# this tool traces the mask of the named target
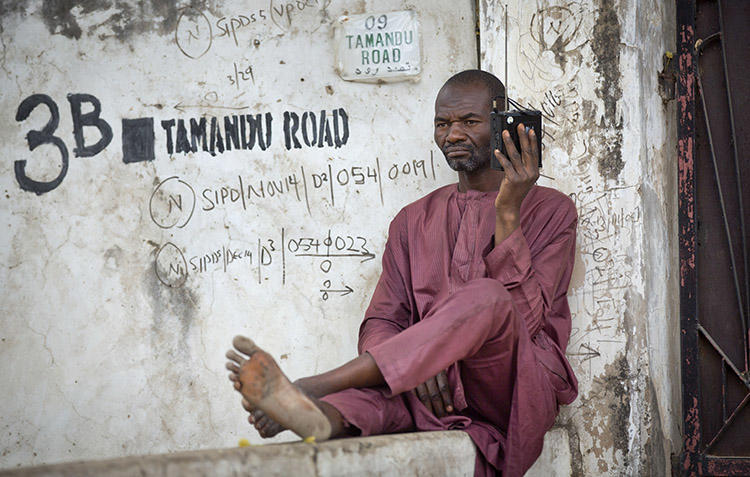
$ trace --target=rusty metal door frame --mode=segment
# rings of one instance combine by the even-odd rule
[[[724,41],[723,27],[709,38],[697,39],[696,28],[697,0],[677,0],[677,53],[678,67],[677,90],[678,112],[679,228],[681,349],[683,424],[683,446],[680,464],[680,475],[750,475],[750,455],[713,455],[712,447],[750,398],[750,393],[733,414],[728,416],[725,408],[721,429],[716,433],[707,433],[703,424],[707,416],[703,414],[705,395],[701,395],[701,359],[706,357],[701,352],[701,343],[709,343],[721,356],[722,380],[726,381],[726,367],[731,366],[731,359],[722,353],[722,347],[713,341],[711,335],[699,321],[698,284],[698,207],[696,203],[696,170],[699,166],[696,151],[696,121],[709,121],[702,115],[707,114],[698,70],[698,52],[702,43],[718,36]],[[735,366],[733,370],[748,387],[747,342],[750,336],[745,336],[745,370],[738,370]],[[737,164],[737,142],[740,138],[734,136],[734,120],[729,99],[729,110],[735,159]],[[740,264],[733,263],[731,269],[736,282]],[[747,247],[744,243],[745,238],[744,222],[742,222],[742,236],[745,258],[747,262]],[[738,289],[740,315],[747,306],[742,304],[742,292]],[[719,184],[722,215],[725,225],[727,221]],[[740,194],[740,222],[747,215],[742,212],[742,195]],[[730,98],[725,54],[724,61],[728,93]],[[742,182],[738,165],[736,181]],[[729,239],[730,255],[735,256]],[[727,0],[716,0],[721,13],[721,2]],[[708,127],[709,143],[712,130]],[[741,322],[747,327],[744,315]],[[747,274],[747,263],[742,271]],[[703,103],[696,104],[696,97]],[[714,155],[712,143],[710,155]],[[717,157],[713,157],[715,167]]]

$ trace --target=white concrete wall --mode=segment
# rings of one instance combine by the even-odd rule
[[[679,451],[679,397],[676,217],[674,109],[659,96],[657,79],[666,50],[674,51],[674,12],[672,4],[650,0],[613,2],[596,0],[566,1],[543,0],[536,2],[508,1],[508,59],[510,96],[545,112],[546,120],[544,183],[568,193],[576,202],[579,218],[576,266],[569,295],[573,316],[573,331],[567,352],[579,378],[580,398],[562,410],[554,431],[547,435],[544,453],[530,475],[669,475],[670,454]],[[482,66],[502,76],[504,66],[503,1],[480,1],[481,21]]]
[[[361,314],[376,280],[387,222],[402,205],[453,179],[431,141],[432,103],[436,89],[451,73],[476,65],[473,2],[332,1],[328,2],[193,2],[194,10],[183,11],[186,3],[153,1],[148,6],[103,0],[78,5],[62,2],[55,7],[33,0],[0,6],[0,135],[0,227],[0,341],[0,467],[235,445],[240,436],[257,442],[226,382],[221,354],[235,333],[247,333],[269,349],[294,378],[323,370],[353,356]],[[509,71],[511,95],[546,113],[544,183],[573,196],[580,215],[577,262],[569,296],[575,322],[568,353],[580,379],[581,397],[562,412],[531,475],[665,475],[679,442],[675,176],[673,106],[658,95],[657,76],[665,50],[674,50],[674,6],[653,0],[607,2],[600,0],[519,2],[509,1]],[[342,82],[334,73],[331,24],[339,15],[408,8],[418,10],[424,35],[421,82],[369,85]],[[161,121],[238,114],[272,114],[273,139],[270,147],[220,153],[168,153]],[[27,160],[26,175],[45,182],[60,174],[60,154],[52,144],[29,151],[25,135],[50,119],[44,104],[23,121],[14,120],[21,101],[33,94],[47,94],[59,107],[60,123],[56,130],[70,156],[68,173],[56,189],[40,195],[22,190],[14,174],[14,160]],[[350,135],[346,145],[285,149],[283,113],[342,109],[348,114]],[[69,93],[92,93],[101,103],[101,117],[112,127],[113,141],[94,157],[75,157]],[[480,1],[482,65],[501,76],[504,57],[501,1]],[[154,161],[123,163],[121,120],[153,116],[156,148]],[[375,260],[349,257],[324,257],[298,257],[301,237],[324,241],[330,229],[334,238],[363,237]],[[228,203],[212,207],[204,194],[238,188],[240,176],[244,186],[263,187],[267,197],[229,195]],[[193,270],[190,261],[218,251],[220,258],[205,271]],[[350,183],[320,181],[330,166],[335,175],[348,168]],[[364,167],[365,184],[352,184],[351,167]],[[225,265],[222,255],[228,249],[250,253]],[[86,145],[99,138],[95,128],[83,127]],[[269,182],[280,183],[285,193],[270,195]],[[414,175],[412,161],[424,161],[425,169]],[[174,272],[183,255],[188,273]],[[347,296],[321,290],[353,288]],[[366,175],[367,168],[378,171],[378,183]],[[183,197],[183,212],[170,199]],[[234,18],[235,33],[223,34]]]
[[[330,0],[149,2],[3,2],[0,13],[1,62],[0,67],[0,227],[0,467],[236,445],[240,436],[259,442],[225,376],[223,353],[236,333],[248,334],[273,354],[293,378],[326,370],[355,356],[358,325],[379,273],[381,253],[389,221],[402,206],[454,178],[432,141],[433,98],[438,88],[452,73],[477,65],[473,0],[427,2]],[[422,81],[380,85],[343,82],[335,72],[332,24],[340,15],[407,9],[417,10],[423,31]],[[163,122],[191,118],[269,113],[273,117],[271,146],[242,151],[169,153]],[[61,173],[61,154],[55,145],[45,144],[30,152],[25,137],[29,130],[42,128],[51,115],[45,105],[38,106],[25,121],[14,119],[20,104],[32,94],[47,94],[59,110],[59,126],[53,131],[70,155],[67,174],[55,189],[40,195],[22,189],[14,171],[14,161],[27,160],[25,175],[37,181],[51,181]],[[347,144],[285,148],[283,114],[340,110],[348,114],[349,136]],[[112,128],[112,142],[94,157],[76,157],[69,94],[87,93],[99,99],[102,119]],[[155,160],[123,163],[122,119],[154,118]],[[318,254],[374,254],[374,258],[300,256],[318,242]],[[96,127],[83,127],[84,145],[93,145],[100,137]],[[202,271],[192,265],[217,252],[217,260]],[[223,189],[230,194],[225,204],[217,206],[215,194]],[[242,180],[245,200],[236,193]]]

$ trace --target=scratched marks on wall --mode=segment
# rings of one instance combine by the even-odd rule
[[[588,12],[586,6],[580,2],[571,2],[560,5],[550,5],[540,9],[532,15],[528,29],[528,37],[530,42],[521,41],[517,43],[519,50],[519,68],[523,73],[526,79],[540,79],[544,81],[556,81],[565,78],[569,64],[575,69],[575,65],[581,62],[581,49],[588,41],[587,35],[584,24]]]
[[[596,6],[588,1],[546,1],[534,7],[520,2],[509,7],[508,43],[509,94],[522,105],[542,111],[544,128],[543,139],[546,168],[544,172],[554,178],[550,185],[568,193],[575,203],[579,214],[576,267],[568,298],[573,316],[573,328],[567,352],[578,371],[596,376],[626,343],[625,316],[631,291],[640,289],[639,272],[634,266],[642,213],[639,204],[637,182],[627,182],[627,177],[603,176],[597,165],[614,145],[606,139],[616,133],[618,118],[602,119],[606,114],[615,114],[598,93],[607,80],[590,60],[597,57],[593,49],[593,35],[598,17]],[[500,75],[505,61],[504,46],[503,5],[495,1],[488,8],[494,12],[484,16],[484,27],[493,37],[488,53],[495,56],[485,59]],[[584,394],[589,382],[584,380],[581,387]]]
[[[604,343],[626,343],[623,314],[627,307],[627,297],[629,290],[633,287],[632,250],[629,246],[638,225],[643,220],[640,206],[628,209],[614,205],[622,203],[623,198],[633,193],[635,186],[601,190],[585,185],[579,192],[571,194],[579,214],[577,246],[585,273],[583,283],[572,289],[569,299],[574,316],[574,323],[567,355],[582,363],[601,357],[600,346]],[[578,179],[584,185],[591,180],[583,176]]]

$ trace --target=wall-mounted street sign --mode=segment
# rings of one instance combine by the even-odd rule
[[[421,46],[418,17],[414,11],[396,11],[390,12],[343,16],[338,19],[335,30],[335,37],[337,45],[337,69],[343,79],[351,81],[376,82],[385,82],[409,80],[418,81],[421,70]]]

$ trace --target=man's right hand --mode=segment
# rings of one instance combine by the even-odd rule
[[[418,398],[436,417],[440,418],[452,413],[454,410],[451,395],[451,391],[445,371],[441,371],[437,376],[429,379],[415,388],[413,392]]]

